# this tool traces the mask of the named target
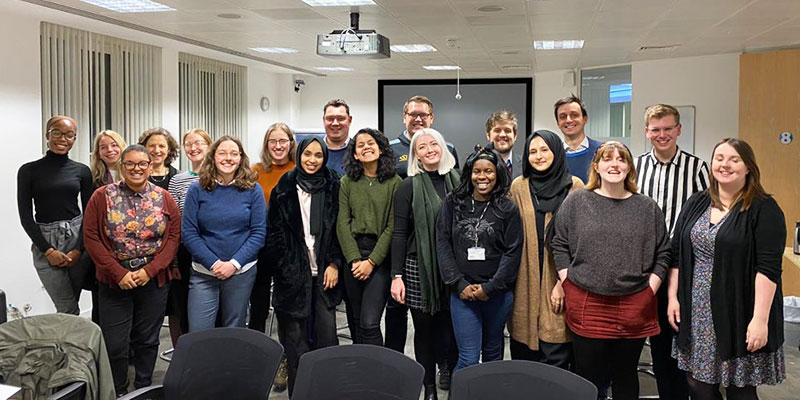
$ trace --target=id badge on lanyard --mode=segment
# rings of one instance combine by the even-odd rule
[[[487,209],[489,208],[489,204],[487,204],[476,222],[474,232],[475,233],[474,242],[475,243],[473,247],[468,248],[467,253],[467,261],[486,261],[485,247],[479,246],[479,236],[478,229],[479,225],[485,214]],[[474,211],[474,198],[472,201],[473,209]]]

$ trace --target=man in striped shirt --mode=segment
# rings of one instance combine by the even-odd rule
[[[652,150],[636,158],[637,182],[640,193],[649,196],[657,202],[665,217],[666,226],[671,236],[682,206],[693,194],[707,189],[709,182],[709,169],[705,161],[678,148],[677,139],[681,133],[680,115],[673,106],[661,104],[648,107],[645,112],[645,134],[652,146]],[[658,292],[659,321],[662,333],[650,338],[651,351],[660,399],[674,399],[689,400],[689,395],[684,371],[678,369],[676,360],[671,357],[672,338],[674,333],[667,320],[667,285],[663,284]]]

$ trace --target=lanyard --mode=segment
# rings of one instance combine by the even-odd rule
[[[479,225],[490,205],[490,203],[487,203],[484,209],[481,213],[476,222],[474,231],[475,233],[475,246],[473,247],[478,247],[479,238],[478,229]],[[473,197],[472,202],[472,209],[474,213],[475,207],[475,202]]]

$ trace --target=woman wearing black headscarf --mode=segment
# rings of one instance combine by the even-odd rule
[[[526,161],[523,166],[523,176],[515,179],[511,186],[510,192],[513,200],[519,208],[522,219],[525,244],[514,294],[514,302],[508,326],[511,338],[510,351],[512,359],[521,359],[541,362],[567,369],[571,359],[571,346],[563,315],[564,293],[557,275],[549,245],[553,232],[553,218],[569,192],[583,187],[582,180],[567,173],[566,154],[561,139],[552,131],[540,130],[529,136],[525,143]]]
[[[268,253],[282,256],[276,262],[273,276],[274,284],[273,306],[278,320],[279,338],[285,349],[289,373],[289,396],[293,391],[299,359],[305,353],[314,349],[338,345],[335,320],[335,307],[342,301],[339,289],[339,267],[343,265],[342,256],[336,234],[336,220],[338,213],[339,178],[326,167],[329,151],[322,140],[312,137],[300,142],[297,149],[296,167],[282,176],[270,196],[268,216],[268,234],[266,242]]]

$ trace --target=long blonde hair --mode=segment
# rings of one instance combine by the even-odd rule
[[[199,185],[204,189],[210,191],[216,187],[216,182],[218,173],[215,162],[215,152],[221,143],[227,141],[233,141],[237,146],[241,157],[239,166],[235,172],[233,186],[243,190],[247,190],[252,189],[255,185],[258,174],[249,167],[249,159],[245,152],[242,144],[240,140],[231,136],[227,135],[216,140],[209,148],[198,173],[199,177]]]
[[[90,157],[90,168],[92,176],[92,181],[95,186],[99,187],[106,184],[105,177],[110,168],[113,168],[112,172],[116,172],[117,176],[121,176],[119,169],[119,160],[115,166],[107,166],[100,156],[100,140],[104,137],[110,137],[118,145],[120,154],[120,161],[122,152],[127,147],[126,143],[120,134],[112,130],[104,130],[95,135],[93,146],[93,150]]]
[[[609,141],[602,144],[597,150],[590,165],[589,170],[588,181],[585,187],[586,190],[593,190],[601,187],[601,179],[598,172],[595,169],[601,159],[605,156],[613,153],[615,150],[618,151],[629,168],[629,170],[624,182],[624,187],[626,191],[633,193],[638,193],[638,188],[636,181],[637,173],[632,155],[625,145],[616,141]]]
[[[290,142],[290,147],[288,156],[290,161],[295,161],[295,156],[297,144],[294,133],[289,127],[288,125],[282,122],[277,122],[269,126],[264,136],[260,157],[260,161],[258,164],[263,171],[268,172],[270,171],[274,160],[269,152],[268,144],[271,133],[277,130],[282,130],[288,135]]]

